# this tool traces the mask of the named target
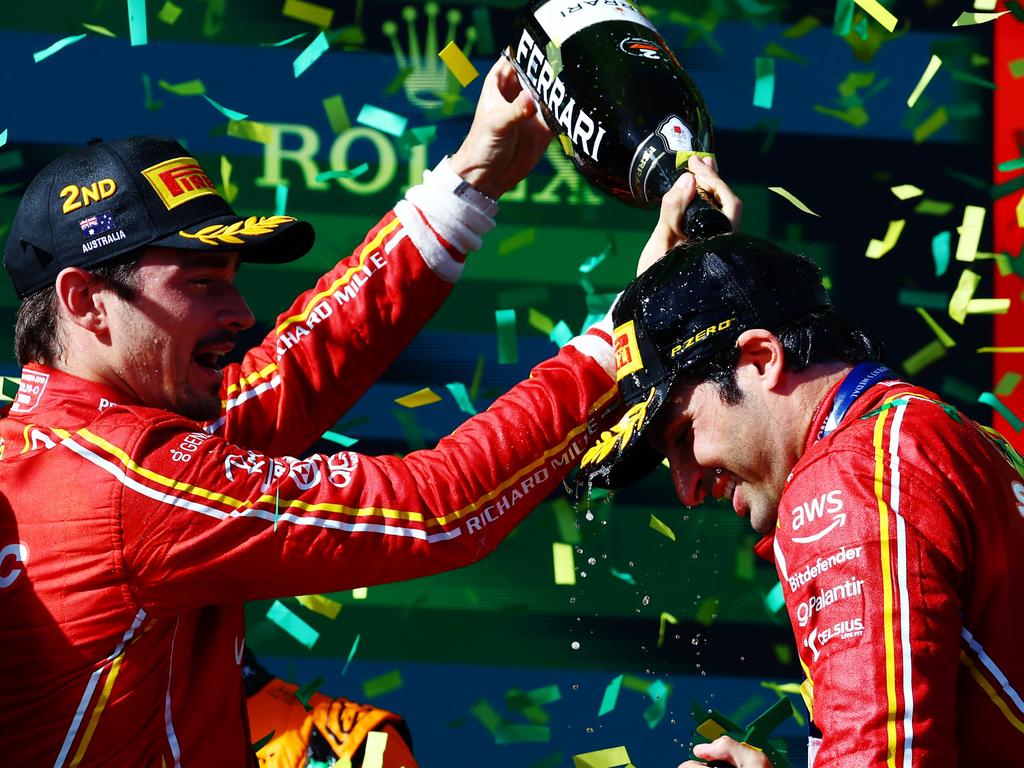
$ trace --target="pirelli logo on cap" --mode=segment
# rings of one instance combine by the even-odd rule
[[[162,162],[142,171],[143,176],[148,180],[168,210],[201,196],[211,194],[220,196],[214,184],[195,159],[190,157],[179,157]]]
[[[635,334],[634,321],[629,321],[615,328],[613,335],[616,370],[616,381],[621,380],[624,376],[644,368]]]

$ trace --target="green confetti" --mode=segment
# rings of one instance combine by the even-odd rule
[[[646,693],[652,700],[652,704],[644,711],[643,716],[649,727],[653,729],[661,722],[665,715],[667,706],[667,702],[670,691],[667,686],[662,680],[658,679],[651,683],[646,692]]]
[[[853,0],[837,0],[834,13],[833,28],[833,34],[840,37],[846,37],[851,31],[854,12],[854,4]]]
[[[946,125],[948,121],[948,114],[945,106],[941,106],[913,130],[913,139],[915,143],[922,143]]]
[[[778,581],[765,597],[765,604],[770,614],[774,614],[781,610],[785,603],[782,583]]]
[[[941,201],[932,200],[925,198],[914,209],[915,213],[926,215],[943,216],[948,214],[955,207],[952,203]]]
[[[148,35],[146,19],[146,0],[128,0],[129,29],[130,33],[131,46],[141,46],[148,44]]]
[[[932,240],[932,254],[935,267],[935,276],[940,277],[944,275],[948,269],[951,257],[951,231],[944,231],[935,235]]]
[[[940,387],[940,390],[944,396],[958,400],[964,403],[974,403],[978,401],[979,393],[970,385],[960,380],[953,377],[945,377]]]
[[[481,354],[477,359],[473,377],[469,389],[469,396],[473,401],[478,397],[482,380],[485,363],[485,357]]]
[[[694,616],[694,620],[698,623],[705,626],[710,626],[714,621],[716,617],[720,602],[719,598],[708,598],[703,601],[697,609]]]
[[[610,243],[600,254],[590,257],[581,264],[578,269],[579,273],[588,274],[595,268],[604,261],[606,257],[610,254],[612,247]]]
[[[66,47],[83,39],[87,36],[86,32],[81,34],[62,38],[45,49],[34,53],[33,58],[36,64],[51,56],[57,53]]]
[[[559,321],[552,330],[549,335],[549,339],[560,348],[569,342],[573,337],[573,333],[567,324],[563,321]]]
[[[1019,157],[999,164],[996,169],[1001,172],[1009,172],[1024,169],[1024,157]]]
[[[428,126],[422,126],[410,129],[406,137],[411,146],[429,145],[435,140],[437,129],[436,125],[430,125]]]
[[[0,148],[7,144],[8,138],[8,133],[9,129],[4,129],[0,135]]]
[[[362,108],[357,119],[358,123],[396,137],[401,137],[407,126],[407,118],[366,103]]]
[[[670,613],[666,612],[661,612],[659,620],[659,634],[657,646],[663,648],[665,636],[666,624],[670,623],[674,625],[678,625],[678,619]]]
[[[82,23],[83,28],[101,35],[112,38],[117,38],[114,32],[103,26],[86,23]]]
[[[1021,58],[1008,62],[1008,66],[1012,77],[1017,78],[1024,77],[1024,58]]]
[[[268,619],[308,649],[316,643],[319,637],[319,632],[294,613],[278,600],[275,600],[266,614]]]
[[[977,397],[979,402],[992,408],[1003,417],[1014,431],[1019,432],[1024,428],[1024,422],[1012,411],[995,395],[990,392],[983,392]]]
[[[187,96],[204,95],[206,91],[203,81],[196,79],[176,84],[172,84],[162,79],[157,83],[160,88],[180,96]]]
[[[326,98],[322,102],[332,130],[335,134],[339,134],[348,129],[351,125],[348,113],[343,98],[339,93]]]
[[[259,45],[263,47],[282,47],[287,45],[294,41],[304,37],[310,33],[304,32],[292,36],[280,41],[271,43],[260,43]]]
[[[1010,396],[1024,377],[1020,373],[1011,371],[1004,374],[994,389],[994,394],[998,396]]]
[[[424,435],[413,414],[409,409],[392,409],[392,414],[401,427],[403,434],[408,445],[412,450],[418,450],[424,448],[426,443]]]
[[[275,186],[275,216],[284,216],[286,212],[289,188],[287,184],[283,183],[280,183]]]
[[[275,731],[272,731],[260,739],[256,742],[252,744],[252,748],[255,753],[257,753],[267,744],[272,740],[275,734]]]
[[[362,686],[363,692],[367,699],[373,699],[402,687],[403,682],[400,670],[396,669],[365,681]]]
[[[4,171],[22,167],[24,163],[24,159],[20,150],[10,150],[0,154],[0,171]]]
[[[970,73],[957,70],[953,70],[952,75],[953,79],[962,82],[985,88],[991,90],[996,90],[997,86],[992,81],[982,78]]]
[[[937,292],[906,289],[901,289],[898,294],[898,302],[904,306],[910,306],[944,310],[948,306],[949,298],[947,294]]]
[[[795,24],[789,28],[783,33],[783,37],[791,39],[801,38],[821,25],[821,23],[818,18],[809,15],[803,17]]]
[[[774,42],[770,42],[766,47],[764,53],[765,56],[789,60],[799,64],[807,64],[808,60],[804,57],[790,51]]]
[[[765,109],[772,109],[775,81],[775,71],[774,58],[768,57],[755,57],[755,86],[753,98],[753,106]]]
[[[145,102],[145,108],[150,111],[154,111],[162,108],[164,102],[154,100],[152,96],[152,90],[151,81],[148,75],[144,73],[141,76],[143,83]]]
[[[946,355],[946,347],[938,340],[933,340],[903,361],[903,368],[909,376],[914,376],[926,367],[932,364],[942,358]]]
[[[477,411],[473,405],[465,384],[458,382],[452,382],[445,385],[461,411],[469,415],[476,415]]]
[[[361,637],[361,635],[357,634],[349,653],[342,671],[342,675],[344,676],[357,651]]]
[[[499,745],[517,743],[544,743],[550,741],[550,727],[546,726],[511,723],[503,723],[496,728],[495,743]]]
[[[548,316],[532,307],[528,308],[528,316],[527,321],[530,326],[536,329],[545,335],[551,334],[555,327],[554,321]]]
[[[498,251],[500,256],[504,256],[517,250],[533,243],[536,235],[536,231],[533,227],[523,229],[499,243]]]
[[[325,431],[321,437],[326,440],[339,444],[346,448],[351,447],[357,443],[358,443],[358,439],[335,432],[331,431]]]
[[[369,169],[369,164],[364,162],[354,168],[350,169],[342,169],[326,171],[317,174],[315,178],[318,182],[342,178],[357,178],[366,173]]]
[[[293,73],[295,78],[299,77],[329,49],[329,44],[323,31],[321,31],[297,57],[293,60]]]
[[[495,318],[497,329],[498,353],[498,364],[512,364],[518,362],[518,350],[516,330],[516,313],[514,309],[495,310]]]
[[[676,541],[676,537],[673,531],[664,523],[654,515],[650,515],[649,527],[673,541]]]
[[[309,700],[315,692],[316,693],[326,680],[324,676],[318,676],[313,680],[297,689],[294,695],[302,704],[306,711],[310,711]]]
[[[414,67],[402,67],[387,87],[382,91],[386,95],[393,95],[398,93],[402,88],[405,82],[414,71]]]
[[[222,105],[205,94],[205,93],[201,95],[207,101],[219,112],[230,120],[237,121],[243,121],[247,119],[248,115],[229,108]]]
[[[755,581],[755,553],[753,549],[754,542],[750,541],[750,537],[745,537],[736,550],[735,568],[734,569],[737,580],[747,582]]]
[[[176,5],[169,0],[165,0],[165,3],[157,15],[159,20],[169,25],[175,24],[182,12],[182,8]]]
[[[619,579],[632,586],[636,586],[636,581],[632,574],[625,572],[620,572],[614,568],[610,568],[610,574],[614,577]]]

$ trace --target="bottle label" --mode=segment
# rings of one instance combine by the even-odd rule
[[[635,200],[645,203],[650,203],[658,199],[663,192],[662,186],[666,176],[675,178],[675,160],[678,152],[693,151],[693,136],[688,126],[677,115],[669,114],[658,126],[636,149],[630,165],[629,178],[630,192]]]
[[[607,21],[629,21],[656,30],[650,21],[628,0],[551,0],[536,11],[535,16],[542,29],[555,44],[560,46],[575,33],[594,24]]]

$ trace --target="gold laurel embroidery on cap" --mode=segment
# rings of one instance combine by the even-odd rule
[[[190,233],[183,230],[179,231],[180,236],[198,240],[207,245],[216,245],[229,244],[242,245],[246,243],[242,238],[269,234],[282,224],[295,221],[294,217],[284,216],[258,217],[252,216],[242,221],[227,225],[212,225],[204,228],[194,233]]]
[[[642,425],[646,419],[647,409],[655,394],[653,386],[647,400],[632,406],[610,430],[603,432],[597,442],[584,455],[581,461],[581,467],[603,461],[618,445],[620,449],[629,443],[638,425]]]

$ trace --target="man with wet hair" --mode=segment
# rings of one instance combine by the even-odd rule
[[[1024,623],[1024,462],[1005,439],[879,363],[877,345],[836,311],[812,262],[758,238],[733,233],[672,250],[628,286],[613,311],[617,377],[627,411],[584,457],[580,481],[614,489],[638,482],[667,458],[678,497],[689,508],[713,498],[727,502],[763,536],[755,549],[778,569],[806,680],[802,689],[812,720],[808,763],[815,768],[1019,765],[1024,747],[1024,656],[1019,652]],[[726,737],[693,748],[698,758],[746,768],[770,766],[762,752]]]

